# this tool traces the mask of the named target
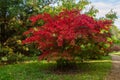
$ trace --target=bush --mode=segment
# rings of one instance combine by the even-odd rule
[[[119,51],[120,51],[120,46],[118,45],[114,45],[110,48],[110,52]]]
[[[23,60],[23,56],[25,56],[20,53],[15,53],[12,48],[11,48],[7,46],[3,47],[2,45],[0,52],[0,61],[1,63],[5,63],[5,64],[9,63],[9,64],[18,62]]]
[[[110,47],[107,47],[103,44],[111,44],[112,42],[108,38],[111,36],[109,31],[112,21],[106,20],[96,20],[93,18],[85,14],[80,14],[80,12],[78,9],[75,9],[71,10],[64,10],[60,13],[57,15],[51,16],[51,15],[46,13],[42,14],[40,14],[30,17],[31,22],[32,20],[32,25],[37,25],[38,22],[44,22],[43,26],[42,26],[31,28],[23,34],[29,37],[24,40],[23,39],[23,44],[28,44],[33,43],[40,49],[42,53],[39,58],[40,60],[44,59],[51,60],[55,60],[60,62],[59,59],[62,61],[62,59],[64,64],[64,61],[66,65],[67,62],[66,61],[75,61],[75,58],[78,57],[82,59],[87,59],[91,57],[95,57],[100,54],[104,54],[105,50]]]

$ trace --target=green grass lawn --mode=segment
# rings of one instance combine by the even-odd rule
[[[112,52],[111,54],[119,55],[120,57],[120,52]]]
[[[79,69],[77,69],[71,72],[63,73],[57,74],[59,73],[55,73],[55,71],[52,71],[51,67],[55,67],[56,64],[52,62],[48,63],[45,61],[37,62],[39,61],[34,61],[18,64],[2,66],[0,68],[0,80],[104,80],[107,75],[109,72],[111,68],[111,58],[110,56],[107,56],[103,57],[103,60],[93,60],[83,63],[78,63]]]

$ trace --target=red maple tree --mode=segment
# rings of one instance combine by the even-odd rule
[[[74,10],[64,10],[57,15],[51,16],[51,15],[46,13],[42,14],[40,14],[30,17],[30,21],[32,22],[32,25],[36,25],[38,22],[42,20],[45,23],[41,26],[35,26],[35,28],[31,28],[25,32],[24,31],[24,35],[30,35],[24,41],[23,39],[23,44],[35,43],[37,46],[42,52],[42,53],[39,58],[39,59],[43,59],[47,58],[48,60],[51,59],[58,59],[56,60],[63,58],[68,60],[72,60],[76,57],[75,56],[79,54],[79,51],[81,51],[81,44],[85,44],[89,42],[92,40],[97,43],[101,42],[108,43],[107,38],[105,35],[107,35],[107,34],[100,32],[103,30],[109,31],[112,21],[108,20],[97,20],[92,17],[89,16],[85,14],[81,14],[80,11],[81,10],[72,9]]]

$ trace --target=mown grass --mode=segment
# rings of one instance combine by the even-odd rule
[[[48,63],[45,61],[37,62],[39,61],[33,61],[26,63],[10,65],[2,66],[0,68],[0,80],[104,80],[107,75],[109,72],[111,68],[111,58],[110,56],[106,56],[101,60],[93,60],[83,63],[79,63],[77,64],[79,68],[75,70],[74,70],[71,72],[68,71],[67,73],[61,73],[59,74],[52,70],[56,65],[56,64],[52,62]]]
[[[119,55],[120,57],[120,51],[118,52],[112,52],[111,54]]]

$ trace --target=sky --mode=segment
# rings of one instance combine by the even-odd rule
[[[99,14],[98,12],[97,17],[104,17],[106,13],[107,14],[112,8],[113,11],[117,13],[118,20],[117,18],[114,24],[120,29],[120,0],[88,0],[91,2],[91,6],[92,5],[97,9],[99,10]]]

